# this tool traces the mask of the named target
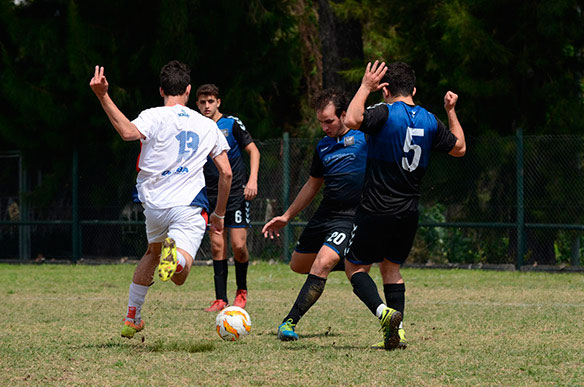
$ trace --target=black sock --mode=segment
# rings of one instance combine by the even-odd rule
[[[324,290],[326,282],[326,278],[322,278],[311,274],[309,274],[292,308],[286,317],[283,322],[287,321],[288,319],[292,319],[292,323],[295,325],[320,297]]]
[[[405,301],[405,284],[384,284],[384,292],[387,304],[386,305],[391,308],[401,312],[402,316],[404,315]]]
[[[237,289],[240,289],[247,290],[247,273],[249,262],[250,261],[244,262],[239,262],[235,259],[235,269]]]
[[[333,267],[331,271],[345,271],[345,262],[343,258],[341,258],[337,264]]]
[[[214,279],[216,298],[217,300],[221,299],[228,303],[227,294],[227,289],[228,265],[227,260],[213,260],[214,275]]]
[[[350,281],[353,287],[353,291],[370,310],[375,316],[377,309],[383,302],[379,294],[375,283],[372,279],[367,273],[363,272],[359,272],[352,275],[351,281]]]

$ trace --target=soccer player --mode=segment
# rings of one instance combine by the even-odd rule
[[[219,110],[221,103],[218,86],[211,84],[206,84],[199,87],[196,93],[196,103],[201,113],[216,122],[231,148],[228,153],[228,157],[233,173],[233,177],[224,224],[229,231],[234,258],[237,289],[233,305],[238,307],[245,308],[247,300],[247,276],[249,257],[247,246],[247,228],[251,227],[250,222],[250,201],[257,196],[257,183],[260,158],[260,153],[251,136],[239,118],[232,116],[223,115]],[[216,298],[206,310],[210,312],[219,311],[228,306],[227,289],[228,267],[227,262],[227,233],[220,234],[210,233],[210,238],[213,260],[215,292]],[[216,202],[218,176],[217,169],[211,161],[205,165],[204,171],[209,199],[212,204]],[[250,172],[248,180],[246,168],[241,153],[242,149],[249,154],[250,164]]]
[[[369,147],[363,192],[356,216],[346,256],[346,274],[353,287],[353,291],[380,320],[385,341],[374,346],[387,349],[405,348],[406,341],[402,323],[405,301],[405,284],[400,272],[400,266],[406,259],[411,249],[418,224],[418,203],[421,181],[428,166],[431,151],[445,152],[455,157],[463,156],[466,150],[465,137],[455,111],[458,96],[449,90],[444,97],[444,105],[448,119],[449,129],[431,113],[414,103],[413,98],[416,92],[414,71],[408,64],[400,62],[387,65],[377,62],[368,64],[360,87],[349,105],[345,122],[348,127],[362,131],[367,134]],[[387,305],[381,300],[376,286],[369,274],[370,264],[379,261]],[[370,93],[382,90],[384,102],[365,109],[366,100]]]
[[[219,172],[218,194],[215,208],[209,218],[213,232],[221,235],[232,174],[226,152],[229,148],[225,138],[214,122],[186,106],[191,91],[189,66],[177,61],[171,61],[162,68],[160,75],[160,94],[164,101],[164,106],[145,110],[133,121],[129,121],[113,102],[108,93],[108,83],[104,75],[104,68],[97,66],[90,85],[115,129],[125,141],[140,140],[142,145],[137,182],[138,196],[144,208],[148,248],[135,270],[129,293],[128,310],[121,333],[123,337],[131,338],[145,327],[141,317],[141,310],[157,265],[162,282],[171,279],[177,285],[182,285],[187,278],[194,258],[204,235],[207,224],[208,199],[205,194],[205,182],[202,169],[210,155]]]
[[[359,131],[351,130],[343,124],[349,99],[343,92],[327,89],[318,94],[314,104],[317,118],[326,136],[318,142],[314,153],[309,177],[293,202],[283,215],[271,219],[262,229],[265,237],[279,236],[279,231],[312,201],[324,183],[324,193],[322,202],[302,233],[298,241],[290,263],[292,270],[299,273],[309,274],[292,308],[278,328],[278,338],[283,341],[298,340],[298,335],[295,331],[296,324],[322,294],[329,274],[336,265],[343,271],[343,259],[362,188],[365,170],[367,145],[364,134]]]

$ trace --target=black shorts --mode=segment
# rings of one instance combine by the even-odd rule
[[[313,217],[304,229],[297,243],[295,250],[300,253],[317,253],[324,244],[337,252],[342,259],[344,256],[344,252],[348,244],[352,223],[352,219],[335,219],[315,218]]]
[[[412,212],[395,216],[369,214],[358,210],[354,223],[349,244],[345,255],[347,260],[355,264],[368,265],[377,262],[381,262],[386,259],[393,263],[400,264],[404,263],[408,256],[412,247],[418,224],[418,212]]]
[[[224,227],[229,228],[247,228],[251,227],[250,214],[250,202],[245,200],[241,200],[237,209],[233,210],[227,210],[225,214]],[[210,208],[214,209],[216,205],[216,198],[209,198],[210,204]]]

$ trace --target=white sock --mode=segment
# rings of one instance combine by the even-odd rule
[[[377,307],[376,312],[376,316],[380,319],[381,319],[383,311],[385,310],[386,306],[385,304],[381,304]]]
[[[181,273],[184,268],[186,265],[186,259],[181,252],[177,250],[177,267],[176,274]]]
[[[141,319],[141,308],[144,302],[149,286],[145,286],[137,284],[132,282],[129,289],[128,313],[126,319],[127,320],[132,320],[135,322],[139,323]]]
[[[400,322],[400,324],[398,328],[399,329],[403,329],[403,322],[404,321]]]

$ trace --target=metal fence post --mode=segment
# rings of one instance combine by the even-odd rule
[[[19,161],[19,197],[20,205],[19,209],[21,221],[29,221],[29,203],[27,195],[29,190],[28,175],[26,167],[23,161],[23,156],[20,154]],[[31,258],[31,225],[19,225],[19,255],[21,260],[27,260]]]
[[[73,153],[72,168],[72,262],[75,263],[79,260],[81,253],[80,223],[79,216],[78,191],[78,151],[76,148]]]
[[[572,241],[571,250],[571,265],[575,266],[579,266],[580,264],[580,240],[581,236],[578,232],[574,237]]]
[[[290,146],[289,133],[284,131],[283,135],[282,174],[282,179],[283,183],[282,190],[282,199],[283,207],[282,211],[286,211],[289,205],[290,174]],[[290,257],[289,247],[290,239],[290,224],[283,229],[283,248],[282,255],[285,262],[290,262]]]
[[[516,269],[520,270],[522,265],[525,252],[525,234],[524,211],[524,185],[523,146],[523,135],[522,128],[518,128],[516,135],[517,152],[516,165],[516,183],[517,199],[516,197],[517,205],[516,225],[517,233],[517,246]]]

